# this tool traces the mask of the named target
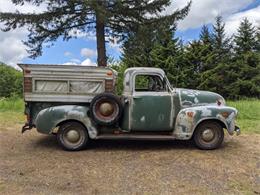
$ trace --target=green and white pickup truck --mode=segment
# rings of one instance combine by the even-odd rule
[[[170,84],[163,70],[156,68],[130,68],[125,71],[124,78],[124,88],[123,93],[120,97],[115,94],[115,89],[117,76],[117,72],[110,68],[60,65],[38,65],[20,64],[24,74],[24,89],[25,113],[27,116],[27,121],[21,132],[34,128],[35,127],[39,133],[56,135],[59,143],[65,150],[79,150],[84,148],[90,140],[101,139],[115,139],[188,140],[193,139],[197,147],[201,149],[214,149],[219,147],[223,141],[225,128],[231,136],[235,131],[238,135],[241,131],[235,124],[235,119],[238,113],[236,109],[225,105],[225,101],[223,97],[216,93],[204,91],[174,88]]]

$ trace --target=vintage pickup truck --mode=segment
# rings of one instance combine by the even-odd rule
[[[171,86],[163,70],[156,68],[130,68],[125,71],[124,76],[124,89],[121,96],[116,95],[115,90],[117,76],[117,72],[110,68],[61,65],[38,65],[20,64],[19,66],[23,69],[24,79],[24,92],[26,123],[22,130],[22,132],[36,127],[37,131],[44,134],[56,135],[58,142],[64,149],[73,151],[82,149],[87,145],[90,140],[101,139],[116,139],[187,140],[193,139],[196,146],[201,149],[215,149],[219,147],[223,141],[224,135],[224,128],[231,135],[240,133],[240,129],[235,125],[235,121],[238,111],[234,108],[226,106],[224,98],[221,95],[211,92],[176,88]]]

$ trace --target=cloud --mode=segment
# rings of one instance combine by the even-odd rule
[[[244,18],[248,18],[248,19],[255,27],[260,26],[260,4],[258,7],[242,12],[237,13],[230,16],[226,18],[225,22],[226,24],[225,29],[227,34],[230,35],[234,34],[237,30],[242,19],[243,20]]]
[[[77,64],[81,62],[79,59],[76,59],[74,58],[70,60],[71,62],[76,63],[77,63]]]
[[[88,66],[97,66],[97,64],[91,61],[92,60],[88,58],[84,60],[81,64],[81,65]]]
[[[81,51],[81,56],[89,58],[97,55],[97,54],[96,50],[91,49],[87,48],[82,48]]]
[[[96,66],[98,65],[94,62],[92,62],[90,58],[86,58],[85,60],[81,62],[80,60],[76,59],[69,59],[71,60],[62,64],[64,65],[76,65],[91,66]]]
[[[0,12],[14,12],[18,10],[19,11],[22,13],[40,13],[46,10],[46,4],[42,4],[41,6],[36,6],[32,4],[25,2],[24,5],[16,5],[11,2],[11,0],[0,0]]]
[[[28,54],[26,50],[26,46],[23,44],[21,40],[25,38],[26,34],[26,33],[25,29],[19,29],[9,32],[1,32],[0,30],[0,61],[12,66],[17,67],[16,64],[22,62],[22,60],[28,56]]]
[[[188,16],[186,16],[184,20],[180,21],[178,25],[178,30],[184,31],[185,30],[192,28],[197,28],[204,24],[206,24],[213,23],[217,15],[221,15],[225,18],[228,17],[234,13],[235,13],[249,5],[249,4],[253,2],[253,0],[235,0],[237,1],[231,0],[192,0],[192,4]],[[173,10],[179,9],[185,6],[190,0],[176,0],[171,3],[171,5],[166,9],[166,13],[172,13]]]
[[[86,32],[82,31],[78,29],[73,29],[69,31],[69,35],[76,38],[81,38],[92,41],[96,41],[96,35],[94,31]]]
[[[66,62],[61,65],[80,65],[74,62]]]
[[[21,29],[12,30],[8,32],[4,32],[0,31],[0,61],[17,68],[16,64],[19,63],[28,56],[28,54],[26,50],[26,46],[22,43],[22,40],[25,40],[27,35],[28,35],[28,31],[24,28],[19,28]],[[37,7],[31,4],[26,3],[22,6],[16,6],[10,1],[4,0],[0,0],[0,12],[14,12],[18,10],[23,13],[34,12],[34,13],[38,13],[43,11],[47,8],[44,6]],[[2,28],[4,24],[0,24],[0,28]]]

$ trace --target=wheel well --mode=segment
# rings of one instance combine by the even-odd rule
[[[226,125],[221,121],[217,119],[205,119],[207,120],[202,120],[202,121],[198,123],[194,129],[194,132],[198,127],[198,126],[206,122],[213,121],[218,123],[222,128],[226,128]]]
[[[58,131],[58,129],[57,128],[61,126],[66,123],[71,122],[75,122],[81,124],[84,128],[85,126],[86,131],[87,129],[87,128],[84,123],[83,123],[80,121],[72,119],[68,119],[70,120],[66,120],[61,122],[57,124],[55,129],[57,129],[55,132],[52,133],[57,133]]]

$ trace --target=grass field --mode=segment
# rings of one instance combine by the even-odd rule
[[[241,129],[242,132],[252,133],[256,133],[260,134],[260,100],[254,99],[252,100],[248,100],[232,101],[228,101],[227,104],[228,106],[235,107],[238,111],[239,112],[238,114],[237,121],[238,125]]]
[[[237,108],[239,112],[237,120],[238,125],[241,129],[242,132],[251,133],[259,133],[260,135],[260,100],[254,99],[249,100],[231,101],[227,101],[227,105],[230,106]],[[23,123],[25,119],[23,115],[24,103],[22,99],[19,99],[11,98],[9,99],[1,99],[0,102],[0,119],[1,123],[5,125],[15,123]]]

